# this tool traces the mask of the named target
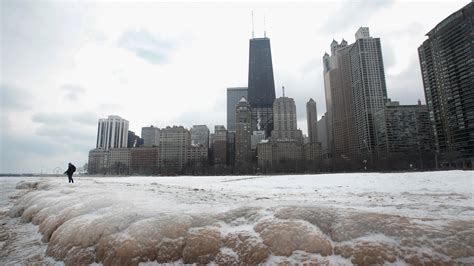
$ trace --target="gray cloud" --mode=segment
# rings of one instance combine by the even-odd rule
[[[109,113],[113,113],[119,111],[123,109],[123,106],[115,103],[101,103],[97,105],[97,109],[109,112]]]
[[[419,23],[410,23],[409,25],[405,25],[395,30],[391,31],[386,31],[380,32],[380,36],[381,42],[385,69],[389,68],[396,65],[398,59],[406,60],[405,53],[402,58],[399,52],[397,49],[400,44],[397,42],[394,43],[393,40],[400,40],[408,38],[412,38],[414,36],[420,36],[424,35],[423,26]],[[412,51],[416,51],[415,47]]]
[[[181,125],[188,128],[192,127],[192,125],[196,125],[203,124],[208,126],[212,133],[215,125],[224,125],[227,129],[227,112],[226,105],[220,103],[225,103],[226,99],[226,95],[224,91],[219,98],[210,109],[202,110],[188,111],[182,114],[174,120],[171,124]],[[169,121],[155,121],[158,123],[155,125],[160,125],[164,126],[170,123]]]
[[[2,50],[1,62],[3,67],[2,74],[10,80],[14,77],[20,80],[30,76],[34,77],[38,75],[51,75],[50,69],[55,68],[57,63],[71,62],[72,56],[64,56],[65,53],[77,51],[77,44],[82,38],[82,33],[87,31],[92,21],[90,11],[84,3],[69,1],[1,1],[1,21],[0,25]]]
[[[126,49],[132,52],[137,56],[153,64],[162,64],[167,63],[168,59],[168,55],[170,51],[174,48],[175,44],[172,42],[167,40],[163,40],[149,32],[142,29],[137,31],[128,31],[122,34],[118,42],[119,47]]]
[[[387,81],[387,85],[388,95],[393,101],[400,101],[400,104],[416,104],[419,98],[423,102],[425,102],[424,92],[420,67],[418,58],[414,56],[408,60],[410,60],[409,66],[400,73],[396,75],[391,75],[386,77]]]
[[[88,151],[95,146],[96,129],[95,127],[97,120],[93,113],[84,112],[70,115],[63,114],[45,113],[40,113],[36,114],[32,117],[32,121],[40,125],[35,131],[30,131],[15,133],[10,129],[10,123],[3,123],[3,120],[13,120],[12,114],[7,114],[1,113],[2,123],[0,143],[0,173],[35,172],[46,171],[46,167],[50,167],[50,172],[52,166],[61,166],[69,161],[74,161],[78,167],[84,162],[84,158],[87,158]]]
[[[71,126],[71,124],[76,123],[83,125],[91,126],[95,126],[97,122],[97,117],[94,113],[90,112],[82,112],[80,113],[71,114],[49,113],[38,113],[32,116],[32,121],[37,123],[55,125],[66,125]]]
[[[3,134],[0,140],[0,173],[20,173],[29,172],[38,173],[41,171],[47,171],[46,167],[58,166],[62,167],[69,161],[74,161],[78,167],[83,163],[83,158],[87,158],[87,154],[92,145],[84,142],[70,141],[58,141],[58,139],[32,134],[24,135],[15,135],[8,133]],[[50,167],[49,172],[53,171]]]
[[[81,124],[91,126],[96,126],[98,121],[97,115],[95,113],[89,112],[83,112],[75,114],[72,117],[73,121],[74,121]]]
[[[39,169],[44,162],[49,160],[53,157],[61,154],[65,154],[68,148],[66,142],[58,142],[50,138],[36,135],[29,132],[25,134],[16,134],[10,130],[9,125],[2,125],[2,132],[0,140],[0,173],[36,172],[40,171]]]
[[[36,134],[40,136],[51,137],[56,140],[71,140],[76,142],[79,141],[89,141],[90,143],[94,143],[95,136],[94,131],[88,130],[87,131],[81,128],[74,128],[61,125],[43,125],[36,130]]]
[[[17,111],[30,110],[30,104],[31,94],[27,91],[17,87],[9,85],[1,84],[0,87],[0,104],[2,112],[5,112],[13,110]]]
[[[9,129],[12,124],[12,120],[16,122],[16,120],[11,118],[13,112],[20,112],[27,111],[31,109],[31,94],[27,91],[14,86],[2,84],[0,86],[0,150],[6,150],[5,144],[9,143],[11,142],[5,139],[11,131]]]
[[[66,123],[68,122],[67,117],[58,113],[40,113],[33,115],[32,120],[33,122],[47,124],[61,124]]]
[[[332,33],[345,30],[348,27],[353,27],[353,25],[362,25],[375,13],[379,10],[387,7],[393,4],[395,0],[361,0],[357,1],[345,1],[340,9],[339,9],[331,15],[329,20],[324,23],[320,29],[322,32]]]
[[[8,135],[3,138],[4,140],[3,147],[6,152],[5,156],[9,156],[8,153],[14,151],[27,153],[46,156],[56,155],[61,153],[62,149],[62,144],[56,142],[52,140],[34,135],[16,135],[14,136]]]
[[[424,35],[426,33],[422,31],[424,30],[424,28],[422,24],[417,22],[414,22],[407,25],[405,25],[399,29],[394,31],[388,32],[388,33],[392,38],[396,40],[398,36],[399,37],[409,36],[407,37]]]
[[[81,95],[85,94],[86,90],[80,86],[79,85],[67,84],[66,84],[61,86],[61,90],[63,91],[65,99],[71,101],[77,101],[81,96]]]
[[[315,73],[320,74],[322,73],[322,56],[320,57],[316,57],[309,60],[303,65],[300,69],[301,72],[306,75]],[[319,71],[321,72],[316,72]]]
[[[396,54],[395,50],[392,45],[388,42],[384,42],[384,39],[381,39],[382,53],[383,62],[385,70],[389,69],[391,67],[396,65],[396,59],[395,54]]]
[[[40,113],[33,115],[32,120],[34,122],[40,124],[34,133],[38,136],[47,137],[56,142],[59,140],[68,143],[68,145],[78,145],[81,147],[87,144],[92,148],[95,141],[97,118],[95,114],[86,112],[72,114]]]

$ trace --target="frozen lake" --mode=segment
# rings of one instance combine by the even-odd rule
[[[67,177],[27,178],[1,177],[0,216],[0,243],[2,247],[0,263],[38,262],[43,264],[78,263],[101,263],[106,265],[173,262],[180,263],[254,264],[269,263],[367,264],[424,264],[428,263],[455,264],[474,264],[474,175],[472,171],[443,171],[438,172],[378,174],[373,173],[269,176],[182,177],[75,177],[76,184],[67,184]],[[25,181],[15,189],[16,183]]]

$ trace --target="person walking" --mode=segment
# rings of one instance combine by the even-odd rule
[[[72,177],[74,172],[76,171],[76,167],[71,163],[68,164],[68,169],[63,173],[66,174],[68,176],[69,182],[70,183],[74,183],[74,181]]]

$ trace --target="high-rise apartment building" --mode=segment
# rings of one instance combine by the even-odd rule
[[[317,118],[317,110],[316,103],[312,98],[307,102],[306,107],[307,121],[308,133],[309,141],[310,143],[314,143],[318,142]]]
[[[434,145],[428,112],[426,105],[401,105],[397,102],[389,102],[385,107],[374,114],[374,119],[377,141],[377,148],[379,153],[407,153],[433,150]]]
[[[227,88],[227,130],[230,132],[235,132],[235,109],[239,101],[242,97],[248,98],[248,92],[247,87],[235,87],[231,88]]]
[[[216,125],[215,128],[214,133],[212,136],[212,141],[211,146],[212,154],[215,166],[216,165],[226,165],[228,160],[227,159],[227,132],[226,128],[222,125]]]
[[[435,139],[435,145],[443,162],[455,162],[459,165],[472,168],[474,164],[474,47],[474,4],[471,2],[442,21],[427,34],[428,38],[418,49],[420,63],[426,100],[432,122]]]
[[[355,34],[356,39],[355,43],[348,45],[344,39],[340,44],[334,40],[331,44],[331,55],[325,54],[323,58],[326,103],[327,107],[328,147],[332,156],[345,158],[354,156],[360,153],[373,152],[376,145],[373,118],[373,114],[384,107],[387,100],[387,94],[380,39],[371,37],[367,27],[361,27]]]
[[[157,147],[159,146],[160,138],[160,129],[152,125],[149,127],[142,127],[142,137],[144,142],[143,146],[146,147]]]
[[[356,127],[356,132],[358,139],[359,150],[364,153],[373,152],[376,146],[375,133],[373,118],[374,113],[384,108],[387,98],[387,93],[384,69],[380,39],[371,37],[367,27],[360,27],[356,34],[356,41],[352,46],[350,50],[351,76]]]
[[[251,112],[250,105],[246,99],[243,96],[239,101],[239,102],[236,108],[236,123],[235,146],[235,159],[237,165],[244,165],[249,163],[251,159]]]
[[[190,131],[191,133],[191,143],[194,145],[201,145],[205,147],[209,148],[209,141],[210,133],[209,128],[205,125],[193,125]]]
[[[323,59],[326,106],[327,111],[325,115],[326,137],[322,142],[325,147],[324,150],[325,157],[329,157],[354,156],[360,152],[357,143],[357,136],[355,133],[355,120],[353,96],[351,78],[350,51],[353,45],[348,45],[344,38],[340,44],[334,39],[331,44],[331,55],[325,54]]]
[[[97,139],[96,148],[106,150],[113,148],[126,148],[128,143],[128,136],[129,122],[119,116],[114,115],[110,115],[105,119],[99,119],[98,126]]]
[[[181,126],[177,126],[169,127],[161,129],[160,136],[159,153],[160,165],[162,172],[167,173],[174,173],[178,172],[182,170],[186,163],[187,157],[187,149],[191,144],[191,136],[188,130]]]
[[[272,108],[275,97],[275,89],[273,71],[270,42],[270,39],[266,37],[262,38],[254,38],[250,39],[249,52],[249,64],[248,87],[248,101],[252,109],[251,113],[252,117],[251,121],[252,131],[258,130],[259,131],[264,130],[268,137],[273,129],[273,112]]]
[[[208,161],[208,156],[209,148],[199,144],[197,145],[191,145],[187,150],[187,163],[191,163],[192,167],[200,166],[204,166]]]

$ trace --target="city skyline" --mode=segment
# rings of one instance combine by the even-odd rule
[[[417,20],[413,20],[414,15],[407,11],[403,22],[395,25],[390,11],[408,8],[408,2],[370,2],[353,4],[338,2],[333,6],[328,3],[280,4],[221,4],[209,11],[209,4],[176,4],[154,3],[142,4],[131,10],[131,25],[119,21],[120,15],[124,15],[131,3],[113,5],[109,3],[75,4],[29,4],[25,2],[2,2],[2,60],[1,91],[2,95],[1,172],[43,172],[71,161],[80,166],[87,162],[87,151],[95,145],[98,119],[114,113],[130,121],[130,131],[139,132],[142,127],[153,125],[162,128],[168,125],[182,125],[189,128],[193,125],[204,124],[211,128],[215,125],[226,124],[226,88],[247,86],[248,56],[248,41],[251,37],[250,12],[256,10],[255,37],[263,37],[262,20],[265,13],[267,20],[266,34],[272,41],[272,55],[276,88],[286,87],[288,96],[294,98],[296,103],[298,127],[306,133],[305,103],[312,97],[317,102],[319,118],[325,113],[324,87],[322,71],[322,57],[332,39],[354,41],[353,34],[361,25],[369,27],[374,36],[380,37],[386,73],[388,97],[405,104],[413,104],[419,99],[425,102],[416,48],[426,38],[425,34],[443,19],[466,4],[465,1],[437,3],[425,14],[417,14]],[[326,5],[328,14],[357,7],[367,16],[364,20],[356,19],[348,23],[330,15],[311,25],[311,12],[317,12],[318,5]],[[173,12],[166,18],[179,26],[156,29],[153,12],[158,8]],[[192,28],[186,21],[193,11],[208,12],[212,15]],[[94,17],[109,6],[112,12],[101,19]],[[32,32],[36,23],[53,33]],[[295,23],[281,15],[286,13],[298,16]],[[285,29],[302,25],[302,32],[298,33]],[[19,20],[19,15],[31,14],[27,20]],[[307,38],[297,43],[292,40],[298,36]],[[237,11],[228,19],[229,12],[236,7]],[[376,23],[383,18],[389,18],[385,23]],[[71,22],[76,17],[81,18],[79,23]],[[54,24],[63,19],[64,23],[58,26]],[[235,18],[242,23],[228,22]],[[219,24],[220,31],[211,30]],[[60,14],[60,8],[65,8],[65,14]],[[411,45],[396,45],[404,41]],[[201,32],[200,27],[211,27]],[[282,95],[277,88],[277,98]]]

